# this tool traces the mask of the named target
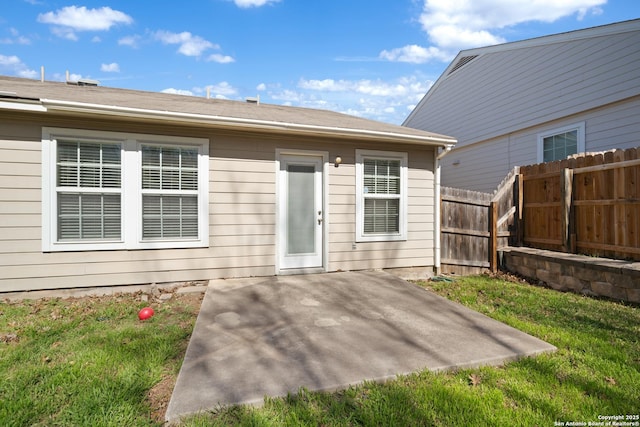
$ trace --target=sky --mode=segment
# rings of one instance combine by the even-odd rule
[[[331,110],[400,125],[460,50],[520,40],[640,18],[640,0],[183,0],[179,1],[111,0],[0,0],[0,75],[40,79],[42,66],[47,81],[65,81],[68,71],[70,80],[93,79],[103,86],[237,100],[259,96],[260,102]]]

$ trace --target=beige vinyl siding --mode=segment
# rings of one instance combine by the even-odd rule
[[[41,191],[40,168],[40,143],[26,140],[24,133],[16,132],[18,128],[12,124],[1,130],[0,143],[0,258],[5,254],[17,254],[39,250],[41,235],[41,212],[40,195]],[[13,132],[17,134],[17,138],[5,134]]]
[[[328,264],[329,271],[433,265],[433,150],[410,145],[393,147],[394,151],[409,152],[409,218],[408,242],[359,243],[355,250],[352,246],[355,238],[355,148],[389,150],[388,145],[323,139],[305,140],[267,137],[256,134],[223,133],[210,130],[101,121],[92,122],[91,129],[209,138],[209,218],[210,248],[88,251],[42,253],[41,126],[51,126],[73,128],[87,127],[86,123],[61,118],[40,124],[25,119],[20,122],[0,119],[0,257],[0,291],[11,291],[171,282],[236,277],[275,275],[276,208],[275,173],[276,148],[329,152],[330,162],[339,154],[344,160],[338,169],[329,164]]]
[[[390,268],[433,265],[434,248],[433,207],[433,190],[434,186],[433,175],[433,150],[408,147],[393,147],[394,152],[408,151],[408,220],[407,241],[373,242],[355,242],[355,149],[351,151],[349,158],[342,154],[343,164],[337,169],[341,170],[334,180],[333,173],[330,178],[330,230],[329,265],[331,270],[352,270],[376,268]],[[374,149],[377,147],[358,146],[358,148]]]

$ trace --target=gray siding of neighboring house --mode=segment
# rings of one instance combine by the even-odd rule
[[[630,148],[640,146],[640,96],[551,122],[454,150],[442,159],[442,179],[443,185],[487,192],[495,191],[496,187],[513,167],[537,163],[537,148],[538,134],[546,131],[581,122],[585,122],[585,151],[592,152]]]
[[[592,151],[639,146],[640,110],[640,20],[628,22],[497,46],[462,51],[407,119],[404,126],[452,135],[459,140],[454,150],[443,159],[442,185],[491,192],[513,166],[537,163],[537,133],[582,121],[586,122],[585,150]],[[460,57],[479,55],[454,72],[447,74]],[[454,161],[460,161],[459,166],[451,166]]]
[[[276,243],[276,187],[275,164],[276,148],[327,151],[331,160],[339,154],[344,161],[339,168],[329,167],[328,271],[421,266],[432,266],[434,257],[434,151],[432,147],[381,144],[324,138],[307,139],[269,136],[258,134],[223,132],[198,128],[150,125],[96,120],[91,122],[66,119],[47,119],[47,123],[7,115],[0,119],[0,291],[10,291],[169,282],[235,277],[275,275]],[[42,126],[47,126],[209,138],[209,221],[210,239],[208,248],[64,252],[42,253]],[[408,241],[359,243],[354,248],[355,230],[355,148],[409,152]]]

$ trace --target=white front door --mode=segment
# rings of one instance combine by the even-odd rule
[[[288,269],[318,268],[323,266],[323,239],[324,231],[323,192],[323,158],[314,156],[292,155],[280,155],[280,163],[278,174],[279,195],[278,200],[279,266],[281,270]]]

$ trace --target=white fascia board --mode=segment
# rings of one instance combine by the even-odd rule
[[[391,132],[302,124],[295,123],[211,115],[206,115],[115,106],[48,99],[42,99],[41,101],[48,111],[59,111],[111,115],[132,118],[172,120],[180,122],[251,128],[268,131],[290,131],[308,134],[323,135],[338,135],[366,139],[383,139],[407,143],[434,146],[444,146],[456,143],[456,139],[432,136],[420,136]]]
[[[48,110],[44,106],[38,103],[32,102],[3,101],[0,101],[0,109],[11,110],[24,111],[41,112],[45,112]]]

